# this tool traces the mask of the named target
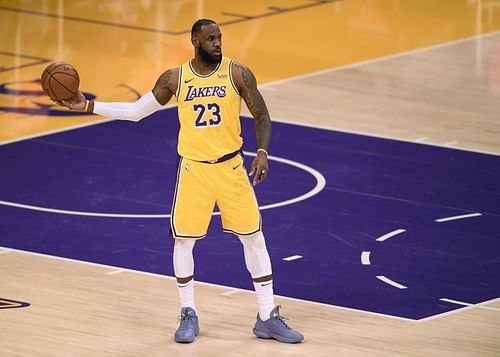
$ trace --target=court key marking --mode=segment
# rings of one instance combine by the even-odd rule
[[[473,213],[469,214],[446,217],[433,220],[438,223],[442,223],[457,220],[470,218],[482,216],[482,213]],[[407,289],[408,287],[402,284],[398,283],[391,279],[383,275],[376,276],[376,278],[385,283],[394,287],[401,289]],[[396,229],[377,238],[376,241],[382,242],[386,240],[407,231],[404,229]],[[361,256],[361,261],[362,265],[371,265],[370,259],[371,251],[362,251]],[[445,298],[438,299],[447,302],[461,305],[466,306],[470,306],[474,304],[471,304],[462,302]],[[492,308],[490,309],[497,310]]]

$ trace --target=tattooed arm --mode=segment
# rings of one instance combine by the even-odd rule
[[[254,185],[265,178],[268,173],[268,163],[267,156],[271,135],[271,122],[269,112],[262,96],[257,87],[256,78],[249,68],[238,63],[234,62],[232,68],[233,80],[241,96],[245,102],[255,121],[257,144],[258,149],[256,158],[253,160],[250,171],[250,176],[255,175],[253,182]]]
[[[179,69],[175,68],[176,69],[170,69],[164,72],[158,79],[152,91],[157,101],[162,105],[166,105],[177,90],[178,83]]]

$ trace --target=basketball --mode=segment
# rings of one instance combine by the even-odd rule
[[[41,76],[41,84],[42,88],[50,98],[58,100],[66,100],[77,94],[80,82],[78,73],[72,65],[64,62],[55,62],[45,68]]]

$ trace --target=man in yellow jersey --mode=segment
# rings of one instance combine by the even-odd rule
[[[268,150],[271,134],[271,120],[263,98],[258,90],[255,77],[248,68],[222,55],[221,44],[222,35],[217,24],[212,20],[200,19],[192,26],[191,39],[195,52],[194,58],[177,68],[167,70],[160,76],[152,90],[144,95],[136,103],[110,103],[87,101],[81,93],[71,100],[58,103],[73,109],[85,110],[111,118],[138,121],[163,107],[175,95],[177,99],[180,124],[178,151],[180,157],[171,215],[171,232],[175,239],[173,262],[181,304],[180,325],[175,334],[175,341],[182,343],[192,343],[200,332],[194,299],[193,279],[194,273],[193,248],[197,240],[205,237],[215,204],[220,208],[223,230],[237,235],[243,246],[246,266],[253,280],[259,308],[253,332],[257,337],[276,340],[287,343],[297,343],[303,341],[303,335],[288,326],[274,302],[271,264],[261,227],[261,218],[253,187],[268,175]],[[245,102],[255,120],[257,143],[257,157],[252,161],[249,173],[254,178],[250,182],[243,164],[240,119],[241,97]]]

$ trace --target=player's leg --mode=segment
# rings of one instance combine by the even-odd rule
[[[281,342],[290,343],[297,343],[302,342],[304,338],[302,334],[288,326],[285,321],[283,316],[280,315],[280,306],[276,306],[274,300],[272,273],[271,263],[262,232],[260,232],[255,235],[250,237],[239,237],[243,245],[246,266],[252,278],[259,308],[259,312],[257,316],[257,320],[253,329],[253,333],[258,337],[268,339],[275,339]]]
[[[215,204],[215,194],[210,187],[211,185],[208,174],[210,170],[207,164],[201,163],[183,158],[181,158],[178,166],[177,177],[172,206],[170,223],[172,236],[177,239],[200,239],[205,237],[211,218]]]
[[[182,343],[189,343],[194,341],[199,332],[198,318],[194,301],[194,267],[193,250],[196,240],[192,239],[175,239],[173,255],[173,265],[177,283],[177,287],[181,304],[180,323],[179,327],[175,333],[175,341]]]
[[[267,249],[264,236],[261,230],[261,218],[255,193],[241,162],[242,158],[238,156],[228,162],[228,165],[220,164],[220,175],[217,179],[220,183],[217,198],[217,203],[221,212],[221,216],[224,230],[235,234],[240,237],[243,247],[246,266],[252,278],[257,297],[259,312],[257,316],[257,321],[253,330],[255,335],[262,338],[273,338],[281,342],[294,343],[303,341],[303,335],[288,326],[279,312],[280,307],[275,305],[274,300],[271,262]]]
[[[198,319],[194,299],[194,269],[193,248],[196,240],[203,238],[206,234],[215,203],[215,197],[212,191],[208,189],[209,185],[206,181],[206,165],[181,158],[179,165],[172,207],[171,224],[171,232],[175,239],[173,259],[174,270],[177,282],[177,286],[181,303],[180,325],[175,334],[175,341],[183,343],[193,342],[199,332]]]
[[[267,320],[269,317],[271,312],[275,307],[273,292],[272,270],[270,258],[268,253],[263,234],[261,232],[251,237],[239,238],[243,246],[245,262],[247,269],[252,277],[253,283],[257,298],[259,309],[259,314],[262,320]]]

